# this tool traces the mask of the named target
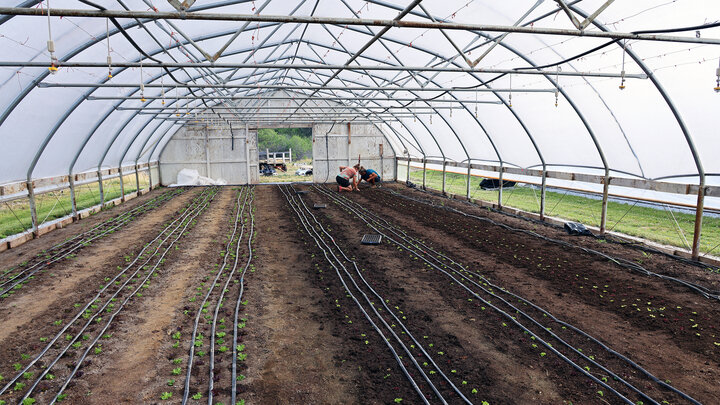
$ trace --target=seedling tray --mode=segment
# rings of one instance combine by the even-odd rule
[[[365,245],[378,245],[380,244],[382,239],[382,235],[374,234],[364,234],[361,243]]]

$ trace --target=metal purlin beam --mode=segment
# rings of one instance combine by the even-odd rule
[[[635,34],[628,32],[612,32],[582,31],[551,28],[520,27],[462,23],[435,23],[412,21],[403,21],[376,19],[362,19],[327,17],[288,16],[268,15],[259,16],[244,14],[214,13],[194,13],[135,11],[71,9],[63,9],[57,8],[52,11],[53,16],[68,17],[113,18],[138,18],[160,20],[181,19],[199,21],[245,21],[316,24],[322,23],[344,25],[354,25],[427,29],[440,29],[466,31],[479,30],[491,32],[508,32],[538,35],[577,36],[597,38],[637,40],[679,43],[720,44],[720,39],[644,34]],[[42,17],[47,16],[47,11],[39,9],[24,8],[0,7],[0,14]]]
[[[696,213],[692,249],[691,255],[693,260],[698,260],[699,256],[700,240],[702,229],[706,176],[702,162],[696,147],[688,129],[679,111],[674,104],[672,100],[652,71],[633,50],[629,48],[625,48],[626,52],[647,75],[663,98],[673,114],[682,132],[692,155],[698,172],[699,180],[699,185],[696,208]],[[606,26],[594,19],[591,23],[602,31],[609,31]],[[570,6],[571,9],[582,16],[588,18],[587,13],[575,6]],[[604,193],[604,199],[607,199],[607,193]]]

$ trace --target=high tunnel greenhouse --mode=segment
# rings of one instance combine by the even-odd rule
[[[716,403],[720,397],[720,177],[720,3],[712,0],[406,0],[3,0],[0,11],[0,403],[110,403],[500,403]]]

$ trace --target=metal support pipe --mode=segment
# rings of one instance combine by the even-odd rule
[[[372,71],[403,71],[416,72],[420,71],[460,73],[495,74],[534,75],[545,75],[550,74],[560,76],[581,77],[616,78],[624,77],[628,79],[648,79],[647,74],[629,74],[623,75],[619,73],[583,72],[564,71],[560,72],[539,70],[527,70],[449,67],[439,66],[409,66],[387,65],[375,66],[371,64],[345,67],[349,71],[363,70]],[[217,62],[212,64],[208,63],[186,62],[182,63],[176,62],[159,63],[153,62],[146,63],[132,62],[113,62],[112,67],[139,68],[142,64],[144,68],[200,68],[210,69],[233,68],[273,69],[328,70],[342,69],[344,65],[300,64],[260,63],[256,64],[248,63],[229,63]],[[107,68],[107,63],[93,62],[73,62],[68,61],[59,63],[58,68]],[[26,61],[0,61],[0,67],[48,67],[48,62]]]
[[[167,12],[153,11],[96,10],[82,9],[60,9],[52,8],[53,17],[75,17],[118,18],[122,19],[135,18],[154,20],[188,20],[211,21],[242,21],[311,24],[333,24],[343,26],[377,26],[384,27],[434,29],[471,31],[506,32],[541,35],[551,35],[636,40],[689,43],[720,44],[720,39],[688,37],[657,35],[653,34],[636,34],[624,32],[584,31],[569,29],[541,28],[536,27],[491,25],[485,24],[452,23],[404,20],[397,19],[393,20],[306,16],[252,15],[253,14]],[[17,15],[47,17],[47,8],[0,7],[0,15]]]
[[[692,251],[691,255],[693,260],[698,260],[700,251],[700,239],[702,231],[702,226],[704,207],[705,188],[704,181],[702,181],[698,191],[696,210],[695,222],[692,246]]]
[[[380,102],[384,101],[391,102],[426,102],[431,101],[435,104],[442,103],[486,104],[503,105],[501,101],[486,100],[438,99],[412,98],[399,98],[361,97],[340,97],[336,96],[328,97],[322,96],[314,99],[318,101],[369,101]],[[301,100],[305,97],[284,97],[272,96],[268,98],[264,98],[264,92],[257,95],[249,96],[216,96],[210,95],[186,96],[170,97],[179,100],[257,100],[259,96],[267,100],[291,100],[296,101]],[[88,96],[86,99],[90,101],[109,100],[139,100],[143,98],[147,100],[161,100],[169,97],[153,96],[146,95],[145,97],[137,96]],[[336,106],[334,108],[349,108],[350,105]],[[372,108],[386,108],[381,105],[369,107]],[[419,107],[412,107],[412,111],[418,108],[430,108],[421,106]],[[399,109],[402,106],[392,106]],[[432,107],[436,109],[440,109],[440,107]],[[250,108],[248,107],[237,107],[240,108]],[[409,107],[402,107],[409,109]]]
[[[605,175],[603,181],[603,193],[601,213],[600,228],[600,234],[604,235],[606,230],[607,214],[607,209],[609,190],[609,186],[610,180],[609,171],[606,167],[605,171]]]
[[[316,90],[365,91],[397,91],[420,92],[469,92],[474,93],[478,92],[511,93],[555,93],[556,88],[492,88],[434,87],[370,86],[339,86],[305,85],[278,85],[256,84],[173,84],[172,88],[220,88],[255,89],[294,90]],[[41,82],[36,86],[40,88],[52,88],[56,87],[65,88],[136,88],[139,86],[135,83],[59,83]],[[168,87],[158,83],[145,83],[144,88],[159,88]]]
[[[152,191],[154,187],[153,188],[152,171],[152,166],[148,159],[148,168],[149,186],[149,191]]]
[[[39,237],[39,233],[38,226],[39,228],[38,220],[34,190],[33,181],[27,181],[26,184],[28,192],[29,204],[31,216],[32,226],[32,233],[34,238]]]

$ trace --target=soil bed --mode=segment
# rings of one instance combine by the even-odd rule
[[[308,185],[207,188],[189,189],[64,259],[47,266],[42,274],[0,303],[0,390],[27,365],[32,375],[19,378],[0,398],[13,405],[76,334],[79,342],[50,369],[55,378],[42,380],[31,397],[48,404],[85,350],[91,350],[67,386],[65,403],[181,403],[188,368],[190,404],[207,403],[211,391],[214,403],[230,404],[233,386],[245,404],[286,403],[422,403],[421,394],[432,404],[441,396],[449,403],[510,404],[622,403],[608,388],[615,389],[635,403],[644,399],[632,387],[661,402],[688,403],[662,384],[668,384],[704,403],[714,403],[720,395],[720,304],[679,284],[631,271],[605,258],[443,209],[441,205],[631,261],[657,273],[672,275],[717,290],[720,275],[655,254],[647,254],[626,246],[567,236],[559,230],[391,184],[383,188],[339,195],[335,189]],[[157,196],[156,191],[0,255],[3,269],[29,260],[55,244]],[[577,327],[664,381],[660,384],[572,327]],[[35,366],[29,363],[72,318],[79,315],[78,326],[69,327]],[[378,247],[360,244],[363,234],[384,232],[386,236]],[[237,340],[233,340],[235,307],[238,319]],[[233,357],[237,358],[237,379],[232,378]],[[122,277],[125,266],[138,273]],[[113,311],[127,298],[115,318]],[[368,318],[384,333],[382,338]]]

